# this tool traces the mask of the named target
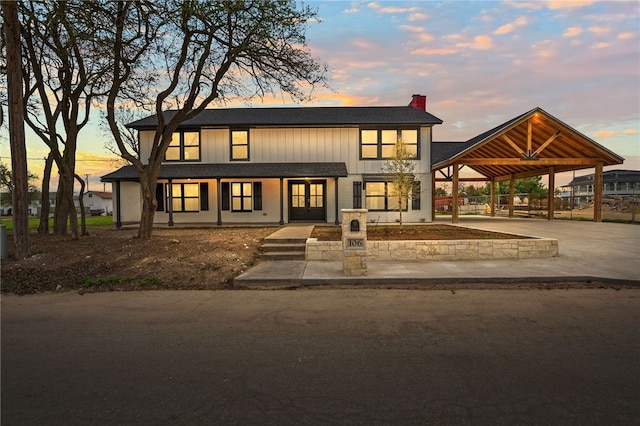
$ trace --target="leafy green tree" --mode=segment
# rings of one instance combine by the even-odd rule
[[[473,185],[469,185],[468,187],[465,187],[465,193],[467,197],[477,197],[486,195],[486,187],[480,186],[477,187]]]
[[[516,179],[514,186],[515,186],[515,194],[530,194],[540,198],[547,196],[548,192],[547,188],[544,187],[541,182],[541,176],[536,176],[534,177]],[[509,194],[510,186],[508,181],[501,181],[497,186],[496,194]],[[487,183],[485,187],[486,194],[490,192],[490,183]]]
[[[447,192],[444,188],[440,187],[436,187],[435,192],[435,196],[438,197],[444,197],[448,196]]]
[[[4,188],[10,193],[14,193],[15,186],[12,175],[12,171],[3,163],[0,162],[0,187]],[[34,182],[38,180],[38,176],[32,173],[27,171],[28,189],[29,193],[33,193],[37,191],[37,187],[35,186]]]

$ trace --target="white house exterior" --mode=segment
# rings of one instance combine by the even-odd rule
[[[85,209],[89,209],[92,215],[112,215],[113,209],[112,192],[96,191],[87,191],[83,196],[83,201]]]
[[[368,208],[370,221],[393,222],[398,218],[397,203],[391,192],[391,183],[383,171],[400,136],[415,156],[413,176],[421,194],[404,208],[403,220],[409,222],[432,221],[431,155],[432,127],[443,121],[425,111],[426,96],[414,95],[409,106],[391,107],[250,108],[207,110],[182,125],[174,135],[174,140],[168,150],[160,172],[156,195],[159,206],[155,216],[156,223],[212,223],[216,224],[317,222],[338,223],[340,208]],[[114,221],[119,224],[139,221],[142,203],[137,173],[132,166],[126,166],[102,178],[102,182],[112,182]],[[148,158],[156,125],[155,115],[128,125],[139,131],[141,159]]]

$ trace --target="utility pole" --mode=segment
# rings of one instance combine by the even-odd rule
[[[89,178],[90,174],[85,174],[86,188],[86,192],[89,192]]]

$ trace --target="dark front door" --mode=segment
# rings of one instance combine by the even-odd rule
[[[289,181],[289,221],[326,221],[325,197],[326,181]]]

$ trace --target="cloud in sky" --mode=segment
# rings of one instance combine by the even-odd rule
[[[499,35],[508,34],[512,32],[518,28],[527,25],[528,21],[526,17],[518,17],[514,22],[503,25],[497,29],[493,32],[495,35]]]
[[[570,27],[563,33],[563,37],[574,37],[578,36],[583,33],[583,32],[582,28],[578,27]]]
[[[580,8],[591,5],[595,2],[591,0],[554,0],[547,2],[547,7],[552,10],[565,9],[575,9]]]

